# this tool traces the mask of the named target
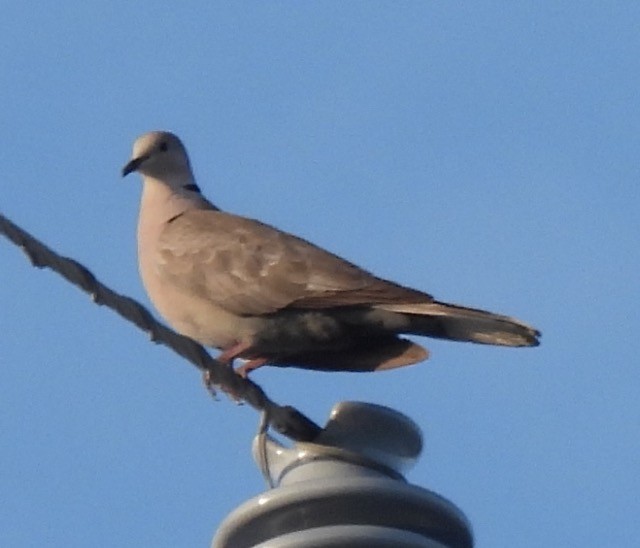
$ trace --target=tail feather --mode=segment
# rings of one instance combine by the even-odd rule
[[[384,305],[379,307],[385,310],[406,314],[410,321],[410,327],[405,333],[460,341],[466,341],[484,344],[518,347],[519,346],[537,346],[539,342],[540,332],[531,326],[514,318],[493,313],[486,311],[435,301],[431,303],[393,305]]]

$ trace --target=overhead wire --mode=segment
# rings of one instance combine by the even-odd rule
[[[35,267],[48,268],[60,275],[72,284],[88,293],[96,304],[105,306],[116,312],[123,318],[149,334],[152,341],[166,346],[202,371],[207,380],[207,384],[211,383],[230,395],[235,399],[243,401],[261,413],[262,421],[267,416],[269,426],[281,434],[295,441],[312,441],[320,431],[320,427],[294,407],[279,405],[269,398],[261,387],[248,378],[241,377],[230,367],[214,359],[202,345],[187,337],[179,334],[156,320],[146,307],[130,297],[118,293],[105,285],[86,267],[75,260],[60,255],[0,213],[0,233],[17,246],[21,248]]]

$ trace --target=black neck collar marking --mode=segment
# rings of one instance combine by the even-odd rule
[[[201,193],[200,188],[195,184],[188,184],[183,187],[184,190],[193,191],[199,193]]]

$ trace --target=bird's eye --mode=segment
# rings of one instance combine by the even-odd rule
[[[167,151],[168,150],[168,146],[167,142],[161,142],[159,146],[159,150],[163,152]]]

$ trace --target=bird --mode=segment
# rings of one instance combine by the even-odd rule
[[[306,240],[257,220],[222,211],[204,196],[196,182],[186,148],[176,135],[167,131],[151,131],[135,139],[131,158],[122,169],[122,177],[138,171],[143,181],[137,232],[138,266],[144,288],[157,311],[178,332],[206,346],[220,349],[217,359],[233,368],[235,358],[244,362],[234,370],[243,376],[264,365],[326,371],[347,371],[362,372],[387,370],[422,362],[430,356],[427,349],[405,336],[417,336],[513,347],[538,346],[541,332],[516,318],[436,300],[432,295],[382,278]]]

